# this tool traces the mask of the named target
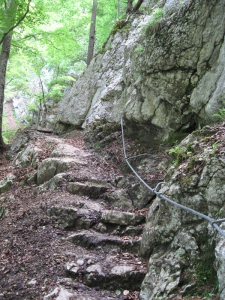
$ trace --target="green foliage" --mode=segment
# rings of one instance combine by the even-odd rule
[[[217,146],[218,142],[215,142],[211,145],[209,145],[205,147],[203,152],[205,157],[206,155],[210,156],[214,156],[216,154],[217,150]]]
[[[113,36],[116,32],[124,27],[125,27],[126,23],[127,24],[126,20],[120,20],[117,22],[116,23],[113,27],[111,31],[111,33]]]
[[[71,82],[77,81],[73,78],[74,77],[68,75],[63,75],[65,76],[61,76],[53,80],[49,83],[49,87],[51,87],[57,84],[63,86],[69,84]]]
[[[153,18],[151,22],[154,23],[159,22],[163,16],[163,12],[162,8],[157,8],[153,13]]]
[[[183,7],[184,5],[184,1],[180,1],[179,4],[180,7]]]
[[[137,46],[134,51],[136,53],[140,53],[144,51],[144,47],[142,46]]]
[[[158,8],[153,11],[152,16],[150,20],[146,26],[143,29],[147,35],[150,35],[155,33],[158,29],[163,18],[164,14],[163,10],[162,8]]]
[[[177,165],[183,161],[187,158],[187,148],[180,148],[179,146],[175,146],[175,147],[170,149],[169,152],[169,153],[173,158],[174,159],[173,162],[176,166]]]
[[[178,132],[173,132],[169,137],[166,142],[166,144],[171,145],[177,144],[188,135],[188,133]]]
[[[15,97],[20,97],[26,100],[29,111],[36,110],[39,106],[41,101],[53,100],[57,102],[61,100],[64,90],[67,85],[72,85],[76,78],[86,66],[85,61],[86,61],[91,17],[92,0],[78,0],[75,4],[70,1],[57,0],[50,2],[46,0],[14,0],[17,6],[11,9],[10,14],[14,16],[13,22],[6,17],[5,12],[4,3],[0,2],[0,37],[14,24],[24,15],[29,7],[29,12],[21,23],[13,31],[13,39],[7,73],[5,94],[7,99],[11,99]],[[110,1],[98,0],[98,6],[96,26],[95,47],[95,52],[101,49],[109,36],[111,30],[116,22],[124,15],[127,5],[126,1]],[[125,21],[121,20],[116,26],[117,30],[125,25]]]
[[[73,77],[68,75],[69,76],[62,76],[58,77],[50,82],[48,85],[49,89],[48,93],[46,94],[46,98],[49,99],[51,99],[58,102],[59,101],[61,100],[63,92],[66,86],[70,85],[71,83],[76,81]]]
[[[220,109],[219,108],[219,113],[218,114],[214,114],[213,116],[221,120],[224,120],[225,118],[225,107],[224,107]],[[223,102],[224,103],[225,105],[225,102]]]
[[[14,130],[6,129],[7,130],[3,130],[3,139],[6,144],[7,144],[11,143],[17,131],[18,130]]]
[[[196,265],[196,276],[197,274],[196,283],[196,288],[205,298],[206,300],[209,295],[209,294],[213,294],[217,292],[218,287],[218,283],[217,274],[213,266],[215,257],[214,258],[213,250],[208,252],[204,253],[202,258]]]
[[[28,106],[29,111],[35,111],[37,109],[37,105],[34,103],[30,104]]]

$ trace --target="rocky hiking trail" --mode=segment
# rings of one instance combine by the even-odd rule
[[[144,202],[139,205],[133,201],[136,191],[142,189],[132,176],[124,176],[113,164],[86,148],[81,132],[74,132],[72,136],[63,138],[30,130],[24,130],[15,138],[10,151],[6,155],[1,157],[0,174],[0,218],[1,225],[0,238],[1,242],[0,265],[0,299],[88,299],[139,299],[139,293],[140,285],[146,273],[147,262],[138,255],[139,246],[148,208],[145,207],[153,196],[146,191],[142,191]]]

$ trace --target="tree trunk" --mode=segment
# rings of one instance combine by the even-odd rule
[[[41,126],[44,127],[46,126],[46,119],[47,111],[47,107],[45,99],[45,97],[44,86],[41,78],[39,75],[39,79],[42,92],[42,98],[40,98],[40,102],[41,118]]]
[[[2,47],[0,55],[0,152],[3,152],[5,149],[5,145],[3,139],[2,131],[3,111],[4,97],[5,85],[6,73],[7,65],[10,53],[12,37],[12,33],[11,32],[5,36],[2,45]]]
[[[138,0],[138,1],[133,7],[133,1],[135,0],[128,0],[126,12],[129,14],[130,13],[136,12],[140,7],[144,0]]]
[[[143,0],[139,0],[133,8],[133,10],[134,12],[138,10],[143,2]]]
[[[128,14],[132,12],[133,10],[133,1],[135,0],[128,0],[127,5],[126,13],[128,13]]]
[[[12,31],[8,31],[8,33],[4,34],[3,35],[0,45],[1,45],[0,60],[0,153],[4,151],[6,148],[6,146],[3,139],[3,134],[2,130],[3,120],[4,97],[5,93],[6,75],[7,66],[9,58],[11,48],[12,36]],[[7,3],[5,0],[5,6],[6,14],[8,18],[12,23],[14,19],[14,15],[8,14],[8,10],[15,6],[15,10],[17,8],[17,4],[12,0],[9,0]]]
[[[121,0],[118,0],[117,9],[117,19],[120,19],[122,9],[121,4]]]
[[[97,0],[93,0],[92,13],[91,23],[90,28],[89,41],[88,52],[87,61],[87,65],[89,65],[91,60],[93,57],[94,50],[95,36],[96,17],[97,13]]]

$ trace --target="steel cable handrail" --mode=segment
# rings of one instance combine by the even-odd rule
[[[157,191],[161,185],[165,183],[163,182],[158,183],[156,187],[152,188],[142,179],[131,165],[129,161],[129,159],[136,157],[134,156],[128,158],[126,154],[126,148],[124,136],[123,121],[123,119],[121,119],[121,129],[122,135],[123,151],[125,160],[127,164],[132,171],[135,175],[142,183],[145,187],[161,199],[162,199],[178,207],[194,214],[208,221],[211,225],[213,227],[224,237],[225,237],[225,232],[216,224],[220,223],[225,222],[225,219],[215,219],[201,213],[193,209],[180,204],[174,201],[163,195],[166,191],[162,192]]]

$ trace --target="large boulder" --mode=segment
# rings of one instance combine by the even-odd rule
[[[42,152],[42,149],[40,149],[31,144],[28,144],[26,148],[18,153],[14,161],[13,160],[13,164],[15,167],[24,168],[28,166],[36,167],[38,162],[38,157],[37,159],[38,154]]]
[[[65,157],[57,158],[59,157],[55,158],[48,158],[42,161],[39,166],[38,168],[37,175],[37,184],[41,184],[51,179],[57,174],[62,173],[67,170],[75,166],[83,166],[87,165],[87,162],[73,157]]]

